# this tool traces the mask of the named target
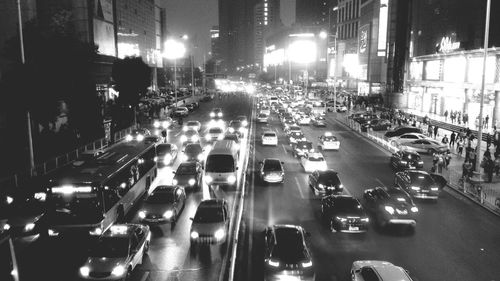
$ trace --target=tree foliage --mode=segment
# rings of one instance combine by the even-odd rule
[[[119,92],[119,103],[123,105],[135,106],[139,103],[140,96],[146,93],[148,87],[151,83],[151,71],[148,65],[144,63],[141,57],[127,57],[123,59],[117,59],[113,64],[112,76],[114,83],[115,81],[114,89]]]

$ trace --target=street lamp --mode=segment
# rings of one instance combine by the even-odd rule
[[[170,39],[165,42],[165,51],[164,56],[166,59],[170,59],[174,61],[174,85],[175,103],[175,107],[177,107],[177,103],[178,101],[176,85],[177,81],[177,59],[182,58],[184,55],[186,51],[185,47],[183,43],[175,40],[174,39]]]

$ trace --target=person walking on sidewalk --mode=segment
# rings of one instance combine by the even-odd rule
[[[488,178],[487,182],[490,183],[492,182],[493,173],[494,169],[494,163],[491,159],[490,157],[485,157],[482,162],[481,165],[481,167],[483,167],[485,173],[487,174]]]
[[[456,137],[456,135],[454,131],[453,130],[452,133],[450,136],[450,147],[454,148],[453,147],[455,143]]]
[[[451,123],[453,124],[455,121],[456,116],[456,112],[455,111],[451,111],[450,115]]]
[[[490,133],[487,133],[486,137],[487,149],[489,149],[491,145],[492,141],[492,137]]]
[[[434,127],[434,139],[436,139],[438,134],[439,127],[436,125]]]
[[[469,178],[472,176],[473,172],[473,166],[471,161],[470,160],[466,160],[462,166],[463,170],[462,173],[462,177],[464,180],[464,182]]]
[[[485,115],[487,116],[485,117],[483,127],[487,129],[488,129],[489,115]]]
[[[445,121],[446,122],[447,122],[448,114],[449,114],[447,109],[444,113]]]
[[[459,110],[457,113],[457,122],[460,126],[462,122],[461,116],[461,112]]]
[[[448,167],[451,161],[451,153],[447,152],[444,152],[443,157],[444,157],[445,165],[446,170],[448,170]]]
[[[459,138],[457,142],[458,155],[461,156],[462,156],[464,144],[464,142],[463,138]]]
[[[442,139],[441,143],[442,142],[444,144],[448,145],[449,141],[447,135],[445,135]]]
[[[428,127],[428,131],[427,132],[429,137],[432,137],[433,131],[433,126],[429,123]]]
[[[500,174],[500,155],[498,155],[495,157],[494,164],[494,169],[496,176],[499,176]]]
[[[468,127],[468,121],[469,117],[467,113],[464,113],[463,116],[463,121],[464,125],[467,125]]]

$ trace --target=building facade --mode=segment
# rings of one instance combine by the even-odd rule
[[[254,8],[254,19],[253,21],[254,25],[253,29],[254,33],[254,61],[253,63],[257,66],[262,66],[263,62],[265,42],[265,37],[269,34],[274,32],[279,29],[282,25],[280,14],[280,0],[263,0],[256,4]]]

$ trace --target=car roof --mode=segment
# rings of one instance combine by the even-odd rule
[[[277,162],[281,163],[281,160],[276,158],[265,158],[264,161],[267,162]]]
[[[338,175],[338,172],[337,172],[332,169],[328,169],[323,171],[318,171],[320,175]]]
[[[411,280],[411,279],[403,268],[395,265],[389,262],[383,261],[369,260],[364,261],[354,261],[355,266],[359,268],[368,267],[374,269],[381,278],[381,280],[399,280],[403,281],[407,280]]]
[[[160,185],[156,187],[152,192],[173,192],[174,190],[177,186],[173,185]]]
[[[275,134],[276,136],[276,132],[272,131],[264,131],[263,134]]]
[[[206,207],[219,208],[224,206],[225,204],[226,206],[226,200],[222,199],[208,199],[200,202],[199,207]]]
[[[179,164],[178,169],[182,166],[183,167],[188,166],[186,167],[195,166],[197,165],[197,162],[187,161],[185,162],[183,162]]]
[[[134,224],[128,223],[126,224],[116,224],[112,226],[103,233],[101,237],[128,237],[133,234],[136,229],[144,227],[140,224]]]

